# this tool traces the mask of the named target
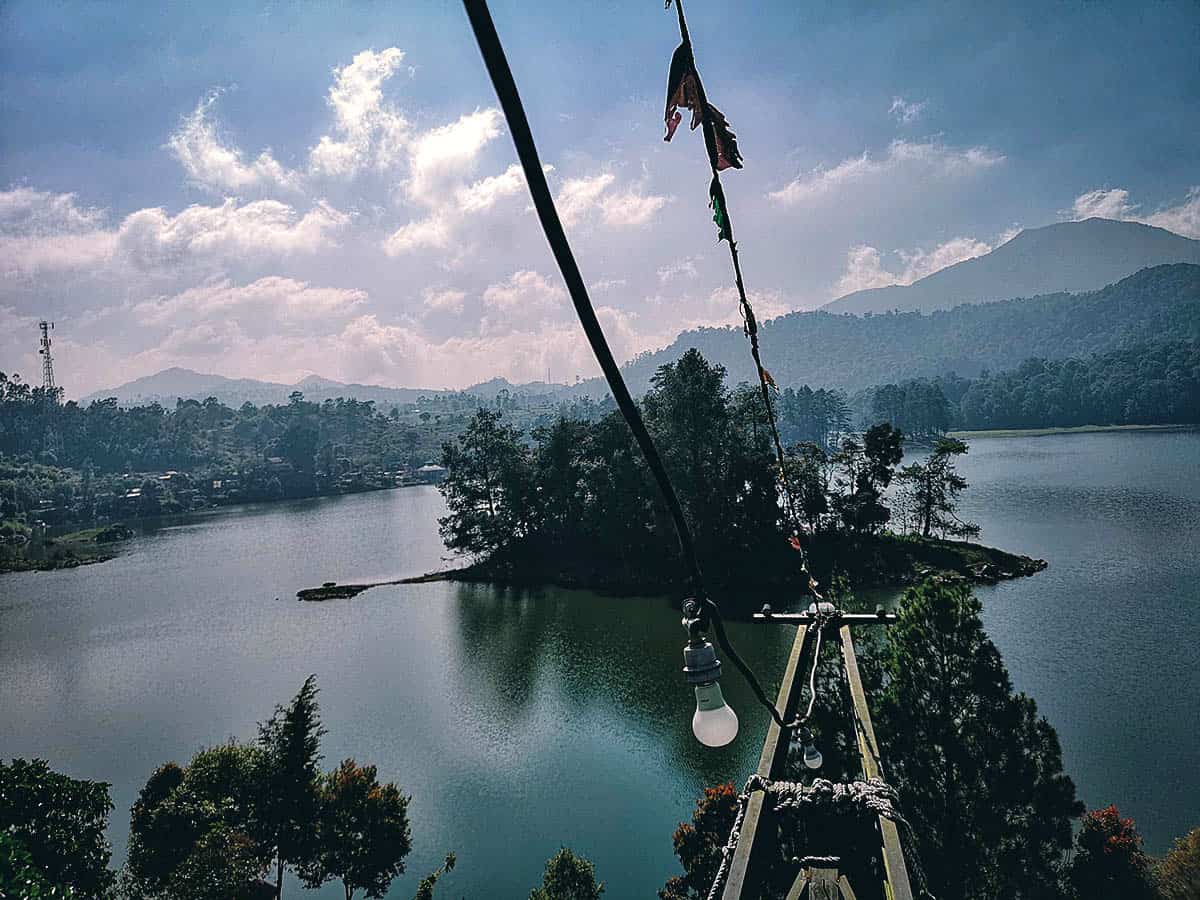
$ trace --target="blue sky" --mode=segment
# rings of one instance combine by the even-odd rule
[[[293,380],[313,371],[333,378],[415,386],[462,386],[496,375],[564,380],[594,372],[527,200],[508,137],[458,3],[105,5],[8,2],[0,17],[0,370],[36,373],[36,319],[45,314],[58,321],[59,376],[73,396],[177,364],[228,375]],[[1091,214],[1140,219],[1200,238],[1200,5],[1182,3],[892,4],[720,4],[692,0],[686,7],[707,92],[736,130],[747,167],[724,177],[750,287],[763,318],[820,304],[850,290],[913,279],[994,246],[1020,229]],[[665,71],[678,36],[673,15],[656,0],[633,3],[492,3],[582,268],[621,357],[662,345],[684,327],[737,321],[727,261],[708,219],[704,154],[697,133],[661,141]]]

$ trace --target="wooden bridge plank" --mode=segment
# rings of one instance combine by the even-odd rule
[[[757,900],[761,873],[761,864],[758,872],[752,871],[751,861],[757,854],[760,864],[767,851],[774,852],[776,829],[771,809],[764,809],[764,793],[755,791],[748,802],[738,845],[733,857],[722,895],[722,900]],[[799,625],[784,672],[776,704],[786,721],[792,718],[798,705],[801,692],[798,674],[807,634],[807,626]],[[791,735],[787,729],[783,729],[772,718],[760,757],[757,773],[764,778],[777,779],[782,774]]]
[[[858,667],[849,625],[842,625],[839,631],[846,673],[856,717],[856,730],[864,773],[867,778],[882,778],[882,763]],[[878,821],[882,838],[884,863],[889,889],[888,893],[892,900],[912,900],[913,895],[896,825],[892,820],[880,817]]]

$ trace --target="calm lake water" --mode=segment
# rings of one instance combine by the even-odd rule
[[[455,849],[460,865],[443,883],[452,896],[524,897],[539,880],[543,862],[564,843],[594,860],[611,897],[650,897],[675,868],[670,835],[705,784],[744,777],[756,763],[766,723],[734,672],[723,681],[743,729],[731,749],[704,752],[690,736],[691,697],[678,672],[683,635],[676,611],[659,598],[608,598],[574,590],[514,591],[440,583],[375,589],[351,600],[301,605],[294,591],[326,581],[370,580],[417,574],[445,564],[435,522],[443,507],[435,489],[415,489],[234,509],[147,532],[118,561],[71,571],[0,576],[0,757],[41,755],[62,772],[112,782],[114,860],[123,859],[129,807],[154,766],[232,736],[249,740],[276,703],[289,699],[309,672],[319,675],[327,768],[348,755],[372,763],[411,794],[415,850],[389,897],[412,897],[417,879]],[[1033,695],[1062,737],[1067,767],[1089,806],[1114,802],[1136,819],[1155,853],[1200,820],[1199,696],[1195,683],[1200,617],[1200,433],[1107,434],[974,440],[962,468],[972,484],[964,513],[984,525],[984,541],[1049,559],[1044,574],[982,590],[987,628],[1003,653],[1017,687]],[[774,687],[793,635],[790,628],[731,627],[745,654]],[[340,888],[331,884],[315,897],[340,897]]]

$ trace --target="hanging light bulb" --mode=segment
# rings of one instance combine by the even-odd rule
[[[687,681],[695,686],[696,707],[691,726],[696,739],[706,746],[715,748],[727,745],[736,737],[738,730],[738,720],[736,714],[725,702],[719,684],[721,665],[711,643],[697,633],[684,648],[685,670]]]
[[[812,734],[809,730],[805,729],[802,733],[801,739],[803,744],[803,761],[805,766],[811,770],[817,770],[823,765],[823,756],[815,745]]]

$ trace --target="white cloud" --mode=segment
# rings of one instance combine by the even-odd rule
[[[424,305],[427,310],[455,313],[462,313],[466,296],[464,291],[446,288],[437,289],[433,288],[426,288],[422,296]]]
[[[929,250],[896,251],[904,267],[898,272],[884,268],[880,250],[868,245],[857,245],[847,251],[845,270],[834,286],[833,294],[835,298],[860,290],[876,288],[897,284],[906,285],[962,261],[980,256],[993,249],[993,245],[967,237],[956,237]]]
[[[1200,239],[1200,186],[1193,186],[1188,191],[1184,200],[1176,205],[1162,207],[1150,214],[1140,213],[1141,205],[1130,202],[1128,190],[1119,188],[1091,190],[1080,195],[1074,200],[1071,210],[1067,212],[1068,217],[1077,220],[1095,217],[1140,222],[1165,229],[1192,239]]]
[[[459,209],[467,213],[476,213],[492,208],[500,199],[522,193],[526,184],[521,165],[513,164],[500,175],[486,177],[467,186],[458,189],[457,198]]]
[[[1146,223],[1195,239],[1200,239],[1200,186],[1193,186],[1188,192],[1186,199],[1177,206],[1163,208],[1145,218]]]
[[[380,169],[388,169],[402,159],[409,136],[410,124],[401,112],[383,101],[383,84],[392,77],[404,58],[404,53],[395,46],[381,51],[363,50],[347,65],[334,70],[334,82],[329,91],[327,101],[335,116],[334,128],[337,136],[323,135],[309,153],[309,168],[316,174],[343,178],[352,176],[369,163]]]
[[[889,109],[889,114],[902,124],[911,124],[919,119],[928,105],[928,101],[910,101],[900,96],[895,96]]]
[[[604,198],[601,202],[602,220],[607,227],[635,227],[647,224],[668,201],[666,196],[640,194],[631,189]]]
[[[883,268],[880,251],[876,248],[868,245],[857,245],[847,250],[845,270],[834,286],[833,295],[837,297],[860,290],[876,288],[898,283],[899,276]]]
[[[175,262],[190,256],[213,255],[311,253],[334,245],[333,234],[350,222],[350,216],[321,201],[300,218],[292,207],[274,200],[263,200],[241,205],[231,199],[218,206],[192,205],[173,217],[160,208],[143,209],[126,217],[118,231],[118,248],[139,268],[152,268]]]
[[[602,195],[615,181],[615,176],[610,173],[601,173],[594,176],[566,179],[556,193],[555,201],[561,220],[568,227],[577,223],[589,212],[596,207]]]
[[[553,318],[561,319],[568,308],[565,289],[534,270],[522,270],[514,273],[506,281],[489,285],[483,293],[483,303],[490,312],[481,321],[480,329],[483,334],[492,335],[529,327],[531,323],[541,323]]]
[[[173,217],[162,208],[146,208],[127,215],[115,229],[106,227],[102,211],[76,208],[72,195],[22,191],[0,193],[0,272],[28,276],[45,271],[89,270],[101,272],[106,265],[126,263],[145,271],[205,259],[218,264],[231,256],[243,260],[259,257],[314,253],[335,245],[335,235],[349,223],[350,216],[321,201],[301,217],[293,207],[270,199],[241,204],[232,198],[217,206],[191,205]]]
[[[503,119],[498,110],[489,108],[461,116],[456,122],[429,130],[415,139],[410,150],[408,192],[411,198],[429,205],[435,204],[454,182],[473,169],[482,150],[489,142],[501,134],[500,125]]]
[[[690,256],[658,268],[656,273],[660,283],[664,284],[678,277],[685,277],[693,280],[698,277],[698,271],[695,264],[703,257],[695,256]]]
[[[13,190],[0,192],[0,275],[28,277],[42,272],[91,266],[101,263],[112,254],[116,236],[103,230],[104,211],[77,206],[75,194],[45,192],[19,186]]]
[[[1128,200],[1129,196],[1128,191],[1121,189],[1098,189],[1083,193],[1075,199],[1071,211],[1071,217],[1078,220],[1095,217],[1114,219],[1125,219],[1132,215],[1136,207],[1129,204]]]
[[[453,233],[453,228],[447,215],[436,215],[410,222],[398,229],[383,242],[383,250],[390,256],[396,256],[411,251],[423,249],[444,249],[450,246]]]
[[[598,210],[602,224],[612,228],[635,227],[647,224],[671,199],[665,196],[642,193],[635,185],[616,192],[610,192],[617,179],[611,172],[603,172],[593,175],[566,179],[556,193],[556,206],[564,225],[570,227],[580,223]]]
[[[261,326],[263,316],[271,319],[275,325],[303,324],[306,328],[311,321],[344,318],[368,298],[362,290],[318,287],[287,277],[269,276],[242,286],[223,279],[191,288],[171,297],[145,301],[134,305],[132,311],[140,322],[147,325],[188,325],[176,330],[182,333],[190,331],[212,335],[224,333],[213,328],[209,319],[225,320],[237,316]]]
[[[103,210],[78,207],[74,193],[51,193],[24,187],[18,187],[8,191],[0,191],[0,233],[11,235],[36,235],[87,232],[100,227],[105,219]]]
[[[179,127],[169,138],[167,146],[180,163],[190,180],[202,187],[216,192],[241,191],[252,188],[275,187],[290,191],[298,190],[300,186],[299,176],[279,163],[268,149],[264,149],[255,160],[247,162],[240,149],[223,144],[209,115],[221,91],[214,91],[200,101],[195,110],[183,119]]]
[[[865,151],[861,156],[848,158],[832,168],[818,167],[800,175],[784,187],[769,194],[771,199],[784,206],[798,206],[808,204],[837,194],[849,187],[876,180],[888,181],[901,176],[917,179],[949,179],[966,177],[993,167],[1003,162],[1005,157],[985,147],[954,148],[939,142],[915,142],[896,140],[891,143],[883,157],[874,157]]]

